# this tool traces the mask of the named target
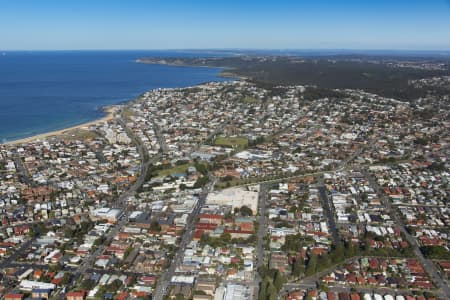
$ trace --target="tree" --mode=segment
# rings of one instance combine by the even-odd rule
[[[270,283],[267,288],[266,295],[267,293],[267,299],[270,300],[275,300],[277,296],[277,290],[273,283]]]
[[[331,266],[331,259],[329,255],[328,254],[324,254],[318,258],[317,266],[316,268],[316,272],[319,272]]]
[[[273,285],[272,280],[269,276],[265,276],[263,281],[261,285],[259,296],[259,300],[267,300],[269,296],[268,291],[270,285]]]
[[[194,185],[194,188],[200,188],[204,186],[208,182],[208,178],[207,176],[203,176],[203,177],[198,178]]]
[[[280,291],[282,287],[285,282],[285,279],[283,275],[277,270],[274,277],[274,285],[277,291]]]
[[[95,286],[95,281],[94,281],[91,279],[86,279],[82,281],[80,287],[84,290],[90,290],[94,288]]]
[[[221,237],[221,238],[225,243],[229,243],[231,240],[231,235],[228,233],[222,233],[220,237]]]
[[[80,229],[82,233],[87,233],[93,226],[92,222],[88,221],[82,221],[80,225]]]
[[[330,290],[330,288],[326,285],[324,283],[320,283],[319,286],[319,290],[326,292],[329,292]]]
[[[301,275],[305,273],[305,266],[304,259],[302,258],[297,258],[294,263],[293,266],[292,274],[293,276],[298,278]]]
[[[371,239],[369,237],[365,237],[364,240],[364,253],[366,254],[370,253],[371,249],[370,243]]]
[[[131,245],[127,247],[124,253],[124,254],[123,258],[126,259],[129,255],[133,249],[133,248]]]
[[[229,175],[228,175],[224,177],[223,176],[222,181],[226,182],[229,182],[233,180],[235,178],[233,176]]]
[[[123,283],[122,282],[121,280],[117,279],[116,279],[107,286],[107,290],[110,292],[114,292],[118,291],[121,287]]]
[[[335,249],[332,251],[331,255],[331,259],[336,262],[340,262],[344,260],[345,258],[345,250],[343,245],[342,244],[338,244]]]
[[[210,242],[209,235],[205,233],[203,233],[200,238],[200,243],[204,245],[206,244],[210,244],[208,243]]]
[[[311,238],[307,237],[306,237],[300,234],[295,234],[297,235],[287,235],[285,238],[285,242],[281,249],[284,251],[293,252],[298,252],[304,245],[307,240]]]
[[[59,272],[62,268],[60,264],[52,264],[50,265],[49,266],[49,271],[52,272]]]
[[[74,233],[74,232],[70,227],[66,227],[64,230],[64,237],[68,238],[73,237]]]
[[[247,206],[246,207],[245,205],[240,208],[240,212],[242,216],[251,216],[253,215],[253,211]]]
[[[266,287],[264,283],[264,281],[261,285],[259,293],[259,300],[266,300],[267,298]]]
[[[267,275],[269,270],[268,270],[267,266],[263,265],[259,267],[257,271],[261,278],[265,278]]]
[[[199,163],[195,163],[194,165],[197,171],[205,176],[206,176],[208,172],[207,167],[205,164]]]
[[[196,290],[195,292],[194,290],[194,295],[207,295],[207,293],[205,291],[201,290]]]
[[[66,285],[70,282],[71,278],[71,274],[67,272],[65,272],[63,276],[63,278],[61,282],[62,285]]]
[[[105,240],[105,237],[101,236],[95,240],[94,243],[95,246],[98,246],[105,242],[106,238]]]
[[[316,254],[312,254],[308,261],[308,262],[305,273],[307,277],[308,276],[312,276],[314,274],[315,274],[317,266],[317,261],[318,259]]]
[[[426,257],[430,259],[449,260],[450,260],[450,253],[445,247],[441,246],[424,246],[420,248],[420,249],[424,255]]]
[[[429,291],[425,291],[424,294],[424,295],[427,299],[434,298],[437,296],[433,295],[435,294]]]
[[[348,258],[350,258],[356,256],[358,253],[359,248],[355,247],[351,241],[349,241],[346,246],[345,256]]]
[[[152,221],[150,226],[150,230],[155,232],[159,232],[161,231],[161,227],[159,223],[155,220],[153,221]]]
[[[365,192],[361,193],[361,197],[360,195],[362,201],[365,202],[368,200],[368,194]]]
[[[183,294],[179,293],[181,294],[178,294],[175,296],[175,300],[184,300],[184,298]]]
[[[433,162],[428,168],[431,170],[440,171],[444,171],[446,170],[445,163],[441,162]]]
[[[294,205],[290,207],[289,212],[296,214],[294,213],[296,213],[298,209],[296,205]]]

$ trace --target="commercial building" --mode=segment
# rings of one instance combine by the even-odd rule
[[[117,222],[118,220],[123,214],[122,210],[118,209],[114,209],[105,207],[106,208],[101,208],[93,210],[90,215],[91,219],[94,220],[106,220],[110,222]]]
[[[244,188],[229,188],[209,194],[206,201],[206,204],[212,204],[224,206],[225,205],[229,205],[233,208],[239,208],[243,206],[249,207],[252,211],[254,215],[257,213],[258,207],[258,192],[245,190]]]

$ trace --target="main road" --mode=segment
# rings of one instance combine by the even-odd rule
[[[128,221],[126,216],[127,210],[127,206],[126,202],[129,197],[133,196],[145,181],[150,164],[160,159],[161,154],[157,155],[150,160],[148,157],[148,152],[146,148],[140,140],[126,124],[122,112],[120,112],[120,115],[117,119],[118,123],[122,126],[137,148],[141,159],[140,172],[139,176],[135,183],[119,196],[115,202],[116,208],[122,209],[125,213],[125,217],[121,218],[108,232],[105,236],[105,242],[98,246],[94,252],[89,255],[77,269],[73,272],[73,276],[70,283],[67,286],[66,290],[71,290],[82,274],[86,273],[94,264],[96,258],[103,253],[106,247]],[[58,299],[60,300],[64,299],[64,293],[60,293]]]
[[[256,249],[256,272],[254,278],[253,284],[248,286],[253,286],[253,293],[254,299],[257,299],[259,289],[261,288],[262,280],[258,272],[259,268],[265,264],[265,249],[264,238],[266,234],[266,227],[267,223],[266,216],[266,204],[269,186],[266,184],[260,184],[259,187],[259,195],[258,222],[257,242]]]
[[[160,300],[166,295],[170,282],[171,278],[174,276],[176,269],[181,262],[183,256],[187,245],[189,244],[193,237],[195,227],[195,223],[199,214],[201,209],[205,203],[207,196],[214,188],[216,182],[216,178],[209,173],[209,181],[202,190],[202,192],[200,193],[198,202],[189,216],[187,224],[178,249],[174,256],[168,269],[162,274],[157,283],[156,289],[153,294],[153,299]]]
[[[261,183],[259,193],[259,211],[258,224],[259,224],[257,236],[257,247],[256,251],[257,255],[257,262],[256,264],[257,268],[263,266],[264,262],[264,239],[266,232],[266,205],[268,190],[268,185]]]
[[[326,214],[328,219],[328,223],[330,228],[333,240],[333,244],[337,246],[341,243],[339,236],[337,227],[334,216],[334,213],[330,204],[330,201],[328,197],[326,188],[324,184],[322,176],[320,176],[319,179],[319,183],[318,187],[320,196],[322,200],[322,205]]]

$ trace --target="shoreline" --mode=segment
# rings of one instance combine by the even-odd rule
[[[98,123],[107,122],[113,119],[115,114],[118,110],[118,105],[111,105],[103,107],[103,111],[107,114],[100,118],[77,125],[57,130],[47,132],[20,139],[9,141],[0,144],[4,146],[10,146],[27,143],[35,141],[42,140],[47,138],[56,136],[61,135],[73,130],[82,129],[85,127],[87,127],[98,124]]]
[[[70,131],[80,129],[94,125],[102,122],[106,122],[114,119],[114,114],[118,111],[120,106],[128,104],[138,100],[140,96],[132,99],[122,101],[121,103],[105,106],[101,109],[107,114],[99,119],[97,119],[69,127],[65,128],[42,133],[23,138],[18,139],[4,142],[5,143],[0,142],[0,146],[10,146],[28,143],[35,141],[43,140],[47,138],[53,137],[65,134]],[[198,66],[180,65],[163,63],[162,65],[177,67],[193,67],[216,68],[222,70],[218,73],[219,77],[238,80],[246,80],[246,78],[226,71],[231,69],[225,67],[203,66]],[[140,59],[136,59],[134,63],[149,64],[156,64],[143,61]],[[208,82],[198,83],[193,86],[183,87],[185,88],[192,87],[212,81],[206,81]]]
[[[220,69],[220,71],[218,75],[223,78],[234,78],[240,80],[247,80],[250,79],[244,76],[233,73],[233,68],[229,67],[222,67],[206,65],[190,65],[187,63],[177,63],[161,61],[155,62],[147,61],[144,59],[140,58],[135,60],[136,63],[155,65],[159,65],[175,67],[181,67],[202,68],[213,68]]]

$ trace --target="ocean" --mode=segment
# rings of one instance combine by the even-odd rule
[[[210,53],[175,51],[42,51],[27,52],[0,52],[0,143],[32,136],[38,134],[70,127],[100,118],[105,114],[100,108],[107,105],[116,104],[133,99],[148,90],[158,88],[186,87],[210,81],[222,81],[230,79],[219,77],[220,68],[180,67],[136,63],[136,59],[143,57],[189,57],[215,55]]]

